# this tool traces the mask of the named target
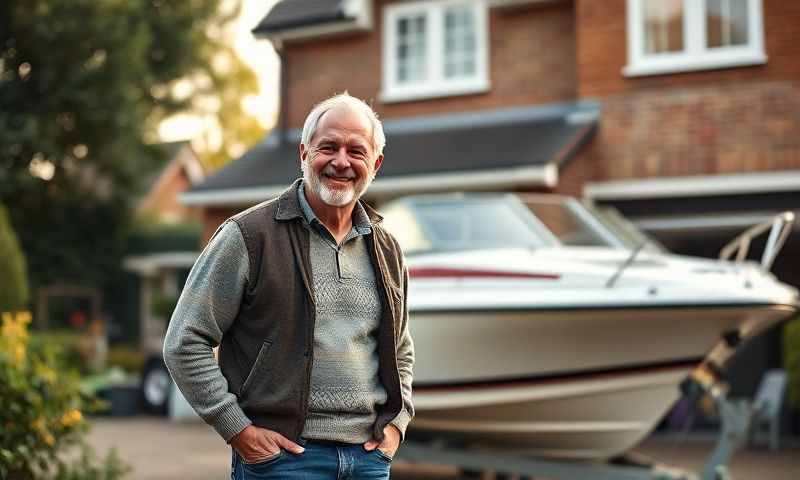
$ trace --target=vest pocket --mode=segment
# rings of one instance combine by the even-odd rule
[[[271,346],[271,341],[264,341],[253,365],[245,380],[239,393],[240,396],[245,393],[256,379],[268,369],[268,362],[267,362],[269,350]]]

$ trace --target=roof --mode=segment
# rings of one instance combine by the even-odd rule
[[[598,120],[598,105],[591,103],[581,102],[540,107],[475,112],[383,121],[387,144],[384,151],[385,159],[376,181],[367,194],[386,195],[432,191],[503,189],[538,186],[555,186],[558,166],[568,161],[579,148],[594,134]],[[280,133],[274,133],[242,156],[184,194],[182,202],[198,204],[216,204],[213,193],[224,194],[228,203],[245,203],[257,200],[248,196],[266,197],[283,189],[299,176],[299,130],[288,132],[286,141],[281,142]]]
[[[357,18],[347,9],[346,0],[282,0],[277,3],[252,31],[257,35],[267,35],[297,28],[337,22],[345,20],[353,20]]]
[[[348,31],[367,30],[371,29],[372,5],[372,0],[281,0],[275,4],[269,12],[252,31],[253,35],[282,39],[309,38],[323,34]],[[557,0],[490,0],[489,7],[513,7],[525,4],[540,3],[550,3]],[[315,28],[332,24],[340,24],[335,30],[320,30]]]

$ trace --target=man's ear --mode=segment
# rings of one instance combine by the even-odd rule
[[[380,168],[382,164],[383,158],[384,158],[383,154],[382,154],[378,156],[375,162],[374,170],[374,174],[378,174],[377,173]]]
[[[301,143],[300,145],[299,143],[300,162],[304,161],[308,153],[303,144]]]

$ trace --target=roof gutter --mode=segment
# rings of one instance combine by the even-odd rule
[[[601,201],[650,199],[661,198],[701,197],[742,194],[752,194],[782,191],[800,191],[800,172],[793,170],[737,174],[691,175],[672,177],[650,178],[587,183],[584,188],[584,196]]]

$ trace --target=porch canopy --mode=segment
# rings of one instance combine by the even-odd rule
[[[567,163],[572,157],[595,133],[599,117],[597,103],[581,102],[527,108],[509,109],[387,120],[383,122],[387,140],[383,165],[367,194],[368,199],[379,201],[406,194],[429,192],[551,189],[557,185],[559,167]],[[248,206],[276,196],[300,175],[299,156],[300,130],[291,130],[287,132],[275,132],[238,159],[180,196],[184,204],[211,206]]]

